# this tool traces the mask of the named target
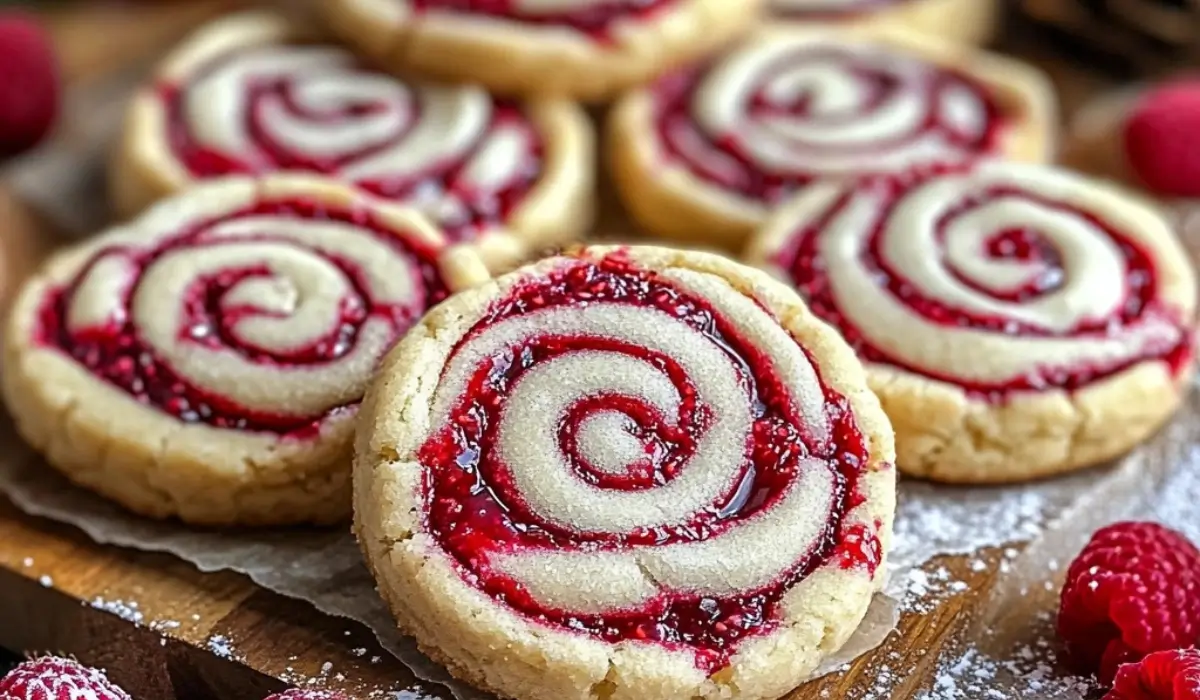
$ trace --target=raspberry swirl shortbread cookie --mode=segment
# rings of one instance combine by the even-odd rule
[[[871,28],[838,31],[826,28],[778,30],[757,35],[711,65],[670,76],[623,99],[610,120],[610,147],[616,181],[626,203],[640,223],[657,234],[737,247],[764,221],[769,211],[792,193],[816,180],[905,171],[918,166],[969,162],[990,154],[1037,161],[1048,156],[1054,111],[1053,96],[1040,73],[1013,61],[898,30]]]
[[[502,94],[562,95],[590,101],[604,99],[718,48],[744,32],[757,21],[762,0],[322,0],[331,24],[344,38],[385,65],[445,79],[479,82]]]
[[[982,43],[991,37],[998,19],[1000,4],[998,0],[873,0],[768,0],[768,7],[772,16],[781,20],[801,22],[876,23],[902,27],[963,43]]]
[[[476,243],[487,260],[500,266],[527,251],[579,238],[590,224],[594,194],[594,133],[581,107],[567,102],[542,99],[522,103],[494,98],[479,87],[402,81],[366,68],[342,48],[311,42],[304,28],[270,13],[247,13],[220,20],[200,30],[163,63],[155,80],[140,91],[131,103],[110,184],[118,211],[130,216],[154,200],[201,180],[233,174],[260,175],[278,171],[308,171],[348,181],[387,201],[418,207],[443,228],[452,241]]]
[[[1184,253],[1164,218],[1154,209],[1110,187],[1046,166],[996,162],[900,182],[822,183],[785,206],[748,249],[748,258],[791,281],[817,314],[837,327],[867,364],[872,386],[896,428],[898,465],[906,473],[951,482],[1009,482],[1073,470],[1117,456],[1148,437],[1176,408],[1193,369],[1193,332],[1196,284]]]
[[[353,189],[300,176],[276,175],[260,181],[235,178],[209,183],[157,205],[133,221],[52,257],[21,289],[6,330],[3,393],[21,434],[72,480],[145,515],[213,525],[327,523],[349,519],[352,434],[359,402],[377,362],[420,315],[452,291],[488,278],[482,262],[470,249],[450,249],[444,236],[414,212],[396,207],[378,208]]]
[[[778,697],[799,684],[856,629],[882,579],[894,506],[895,472],[890,428],[851,350],[787,288],[763,273],[716,256],[654,248],[593,248],[552,258],[455,297],[427,316],[387,358],[365,402],[355,459],[356,531],[383,593],[403,629],[454,673],[486,689],[526,700]]]

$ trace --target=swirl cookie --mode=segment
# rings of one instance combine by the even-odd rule
[[[1009,482],[1066,472],[1115,457],[1148,437],[1176,408],[1193,369],[1193,332],[1196,284],[1185,255],[1165,220],[1153,209],[1105,185],[1050,167],[994,162],[902,182],[821,183],[786,205],[749,247],[748,258],[792,282],[816,314],[838,328],[868,366],[870,380],[895,428],[899,468],[907,473],[947,482]]]
[[[963,43],[984,43],[990,38],[997,23],[1000,7],[996,0],[768,0],[768,9],[773,17],[787,21],[802,22],[870,23],[897,26]]]
[[[602,100],[706,54],[741,35],[755,23],[764,0],[504,0],[477,2],[467,0],[322,0],[331,24],[344,39],[385,65],[402,72],[413,71],[443,79],[476,82],[504,95],[562,95],[588,101]]]
[[[771,208],[812,182],[968,162],[992,154],[1027,160],[1043,160],[1049,152],[1054,111],[1052,94],[1039,73],[1020,64],[910,33],[887,30],[790,29],[760,34],[709,66],[671,76],[623,98],[610,120],[610,156],[621,195],[637,221],[653,233],[736,248],[765,220]]]
[[[589,248],[525,267],[475,290],[457,295],[427,316],[387,358],[364,404],[355,460],[356,532],[384,596],[405,632],[456,674],[485,689],[526,700],[684,698],[777,698],[798,685],[856,629],[881,581],[893,514],[895,479],[891,431],[850,349],[785,287],[762,273],[715,256],[653,248]]]
[[[453,242],[473,242],[488,262],[500,266],[529,251],[579,238],[590,224],[593,204],[594,135],[584,112],[574,104],[544,98],[524,103],[494,98],[479,87],[405,82],[370,70],[342,48],[313,43],[302,28],[270,13],[247,13],[220,20],[202,29],[164,61],[154,81],[142,89],[131,102],[110,183],[118,211],[130,216],[151,202],[205,179],[237,174],[259,176],[279,171],[307,171],[350,182],[383,200],[418,208],[442,227]]]
[[[354,190],[302,176],[275,175],[260,181],[233,178],[202,185],[153,207],[141,217],[52,257],[21,289],[6,329],[2,391],[20,433],[70,479],[144,515],[210,525],[254,525],[335,522],[349,518],[352,433],[360,399],[379,359],[428,308],[452,291],[488,278],[481,260],[467,249],[450,249],[444,236],[409,209],[376,206]]]

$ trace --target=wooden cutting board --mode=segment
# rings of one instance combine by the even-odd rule
[[[419,686],[409,671],[379,648],[370,632],[360,625],[322,615],[306,604],[263,590],[244,577],[233,573],[203,573],[175,558],[96,545],[76,530],[23,515],[16,507],[0,499],[0,641],[0,646],[21,651],[51,651],[74,655],[86,663],[102,666],[138,700],[198,699],[255,700],[292,682],[339,689],[363,698],[395,693],[399,700],[451,697],[444,688]],[[72,3],[44,13],[62,56],[63,74],[73,87],[86,85],[154,55],[201,21],[246,0],[200,0],[188,2]],[[886,664],[891,698],[906,698],[929,684],[940,651],[961,639],[973,613],[990,592],[998,575],[998,556],[992,551],[970,558],[989,562],[982,570],[959,557],[931,562],[927,568],[948,567],[954,580],[968,583],[969,590],[940,602],[929,613],[904,615],[899,630],[879,650],[858,661],[850,670],[811,683],[789,695],[790,700],[861,697],[873,687]],[[53,228],[22,202],[9,187],[0,181],[0,241],[5,265],[0,276],[0,304],[39,258],[59,242]],[[1040,61],[1058,78],[1066,104],[1073,105],[1105,82],[1051,62]]]

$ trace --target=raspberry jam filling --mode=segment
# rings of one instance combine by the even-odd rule
[[[1051,240],[1031,227],[1001,227],[984,240],[979,253],[985,260],[1038,262],[1039,272],[1021,284],[1005,289],[985,288],[967,277],[945,258],[947,232],[999,198],[1019,198],[1047,212],[1075,217],[1113,241],[1120,253],[1124,277],[1110,283],[1124,285],[1124,301],[1113,316],[1083,319],[1065,331],[1055,332],[1012,318],[983,314],[951,306],[924,293],[918,284],[890,265],[884,250],[885,230],[907,185],[878,181],[873,185],[887,189],[887,197],[858,259],[885,294],[898,300],[926,321],[951,330],[971,329],[989,333],[1036,338],[1117,338],[1134,325],[1153,318],[1184,329],[1177,341],[1156,344],[1150,352],[1111,365],[1044,366],[1001,383],[968,381],[931,367],[915,367],[871,342],[855,323],[847,319],[830,279],[829,268],[818,251],[820,233],[846,211],[854,192],[849,192],[831,205],[810,225],[795,232],[789,244],[777,256],[774,263],[786,270],[792,283],[818,316],[835,326],[862,359],[960,386],[973,396],[995,402],[1004,402],[1012,393],[1059,388],[1074,391],[1148,360],[1162,360],[1177,374],[1191,362],[1193,340],[1176,311],[1163,305],[1158,295],[1157,271],[1152,255],[1137,242],[1094,215],[1053,199],[1010,187],[993,187],[944,211],[936,221],[935,238],[942,261],[951,277],[971,291],[1001,302],[1025,304],[1062,289],[1068,281],[1062,255]]]
[[[396,339],[429,307],[448,295],[436,264],[437,252],[400,240],[393,231],[366,211],[333,209],[305,199],[264,200],[245,209],[188,225],[179,234],[144,247],[119,243],[99,250],[71,281],[48,292],[41,307],[35,341],[61,350],[96,376],[138,400],[183,422],[296,437],[313,436],[327,417],[353,409],[357,402],[329,407],[319,415],[296,416],[250,409],[184,375],[166,358],[166,354],[207,353],[212,357],[231,356],[267,375],[280,372],[279,385],[289,380],[283,375],[339,362],[354,352],[365,324],[383,324]],[[268,255],[248,253],[244,259],[213,274],[197,274],[187,281],[181,298],[162,300],[157,318],[140,318],[134,298],[157,264],[182,252],[199,260],[245,245],[276,246],[283,258],[302,252],[322,257],[343,276],[347,290],[325,329],[303,329],[304,344],[281,351],[257,344],[246,324],[292,322],[283,311],[246,292],[274,286],[301,290]],[[415,296],[407,301],[377,300],[369,274],[354,260],[277,235],[270,226],[284,227],[295,220],[350,223],[384,245],[409,264]],[[95,279],[121,290],[103,318],[81,323],[74,320],[96,303]],[[260,231],[236,239],[212,234],[214,229],[268,216]],[[173,347],[159,348],[148,339],[147,324],[159,325],[174,323]],[[121,268],[120,276],[101,273],[100,266]]]
[[[685,521],[615,533],[568,527],[540,516],[521,493],[498,447],[506,400],[540,367],[571,355],[618,353],[650,364],[666,377],[680,397],[677,416],[664,416],[640,399],[603,392],[580,397],[558,418],[558,443],[572,477],[605,490],[632,495],[669,484],[693,467],[689,463],[716,418],[680,362],[664,353],[609,336],[535,331],[470,369],[468,389],[451,411],[447,427],[431,437],[419,454],[427,470],[425,527],[457,563],[464,580],[500,602],[541,623],[610,641],[641,640],[692,652],[699,667],[712,674],[725,665],[740,641],[775,629],[782,595],[827,561],[873,573],[883,558],[877,529],[843,523],[846,513],[864,501],[857,485],[870,454],[845,398],[821,384],[830,430],[827,437],[815,438],[804,423],[790,387],[782,382],[771,359],[708,302],[616,254],[595,262],[579,260],[512,289],[455,349],[497,325],[530,314],[588,309],[600,305],[651,310],[687,325],[697,341],[714,344],[732,366],[752,411],[747,445],[734,451],[743,460],[722,496]],[[752,591],[720,596],[660,589],[648,602],[635,608],[599,613],[556,609],[540,602],[521,582],[500,571],[495,558],[531,552],[620,552],[726,537],[752,517],[770,512],[808,468],[828,469],[834,485],[826,522],[811,548],[778,578]],[[624,434],[637,442],[644,456],[619,475],[589,462],[578,446],[589,419],[617,414],[624,423]]]
[[[613,25],[621,20],[647,20],[657,13],[677,4],[680,0],[578,0],[574,9],[552,10],[532,10],[524,8],[522,0],[410,0],[410,4],[418,11],[444,11],[474,14],[514,20],[527,24],[559,26],[569,27],[597,39],[610,39]]]
[[[975,160],[999,152],[1009,121],[989,88],[965,74],[869,47],[818,46],[791,47],[768,63],[750,86],[716,82],[727,78],[715,66],[671,75],[656,84],[656,129],[665,158],[688,169],[696,177],[755,202],[776,205],[819,177],[889,173]],[[712,102],[713,89],[738,103],[736,113]],[[916,93],[925,105],[916,116],[909,103]]]
[[[420,130],[423,117],[430,116],[419,89],[398,82],[381,86],[382,75],[362,67],[331,63],[318,73],[308,67],[293,73],[250,74],[237,88],[236,102],[240,121],[226,148],[205,140],[186,114],[189,100],[210,102],[217,97],[205,79],[223,72],[237,73],[240,65],[251,63],[246,54],[231,54],[208,64],[185,84],[164,84],[158,92],[167,112],[167,138],[174,156],[193,177],[203,179],[234,175],[261,175],[281,171],[304,171],[347,179],[376,196],[429,208],[452,241],[471,240],[506,220],[537,183],[544,166],[544,143],[527,114],[513,101],[493,99],[489,122],[465,143],[456,143],[448,156],[440,149],[432,149],[438,157],[416,152],[432,150],[417,141],[448,138],[443,132],[431,135]],[[363,166],[391,155],[403,167],[394,174],[380,174],[376,164],[364,175]],[[499,140],[505,153],[518,153],[519,162],[498,164],[492,154]],[[335,146],[357,127],[363,136],[344,149]],[[298,136],[317,139],[313,150],[302,150],[293,145]],[[341,82],[347,94],[328,96],[330,82]],[[388,117],[395,124],[386,135],[379,132],[377,124]],[[207,92],[195,94],[197,84],[204,84]],[[412,157],[425,158],[414,167]]]

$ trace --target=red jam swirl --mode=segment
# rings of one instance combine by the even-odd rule
[[[613,25],[622,20],[648,20],[658,13],[678,4],[680,0],[579,0],[577,8],[558,12],[532,12],[521,8],[521,0],[408,0],[417,11],[441,11],[481,15],[517,21],[525,24],[569,27],[597,39],[610,39]]]
[[[953,330],[972,329],[990,333],[1037,338],[1106,338],[1120,335],[1132,325],[1156,316],[1185,329],[1177,341],[1121,363],[1106,365],[1047,366],[1000,383],[968,381],[937,368],[912,366],[870,341],[858,327],[843,314],[843,305],[830,282],[829,269],[818,250],[820,236],[845,209],[855,193],[851,189],[810,224],[797,230],[773,262],[787,271],[792,283],[817,315],[837,328],[864,361],[890,366],[959,386],[975,397],[1001,404],[1015,393],[1060,388],[1073,392],[1148,360],[1163,360],[1177,374],[1190,364],[1193,354],[1193,336],[1181,322],[1177,311],[1164,305],[1159,297],[1156,266],[1152,255],[1137,242],[1095,215],[1036,192],[1002,186],[992,187],[946,211],[936,220],[936,239],[941,246],[955,223],[999,198],[1019,198],[1049,212],[1058,212],[1082,219],[1116,244],[1124,264],[1123,279],[1111,281],[1125,288],[1125,301],[1114,316],[1081,320],[1073,327],[1059,334],[1012,318],[984,314],[950,306],[923,293],[920,286],[889,265],[883,250],[885,229],[897,205],[917,182],[879,179],[861,186],[887,192],[887,198],[874,222],[866,246],[857,257],[883,293],[893,296],[926,321]],[[1068,281],[1061,254],[1052,241],[1033,228],[1020,226],[999,228],[983,244],[981,254],[989,259],[1042,263],[1040,273],[1023,284],[1006,290],[985,289],[948,264],[948,272],[960,283],[978,293],[1003,302],[1026,303],[1062,289]],[[944,250],[929,254],[944,256]]]
[[[419,89],[396,82],[397,91],[410,90],[406,103],[399,107],[394,100],[373,99],[368,95],[341,96],[341,103],[314,106],[300,97],[305,82],[324,76],[304,74],[254,76],[240,90],[240,130],[251,147],[232,150],[213,147],[199,140],[185,112],[194,85],[206,76],[245,60],[245,54],[233,53],[214,60],[197,72],[187,84],[164,84],[158,91],[167,113],[167,137],[172,153],[193,178],[206,179],[232,175],[263,175],[281,171],[300,171],[353,180],[358,187],[384,199],[415,203],[448,200],[454,206],[437,208],[438,222],[452,241],[468,241],[506,221],[537,183],[544,166],[544,141],[524,111],[513,101],[494,99],[490,122],[474,138],[473,142],[448,159],[432,160],[418,171],[360,178],[345,176],[355,165],[380,154],[415,136],[423,113]],[[385,138],[375,138],[367,145],[337,154],[299,151],[280,138],[269,114],[278,117],[278,105],[284,105],[287,119],[309,130],[334,130],[364,119],[402,109],[406,111],[397,121],[401,126]],[[521,161],[496,189],[481,187],[471,179],[471,167],[489,137],[502,128],[519,134],[526,147]],[[344,72],[344,81],[377,80],[383,75],[360,66]]]
[[[843,527],[844,514],[864,501],[857,484],[869,460],[868,446],[844,397],[822,384],[831,431],[826,439],[816,439],[804,425],[790,387],[782,383],[770,359],[707,302],[617,254],[595,261],[579,260],[513,289],[457,346],[499,322],[543,310],[610,304],[652,309],[693,328],[699,342],[709,342],[721,349],[738,373],[752,407],[753,425],[736,478],[724,496],[687,521],[620,534],[575,531],[545,520],[530,510],[497,452],[498,428],[508,395],[527,372],[563,354],[596,351],[624,353],[657,366],[683,397],[677,416],[668,421],[634,398],[604,394],[582,398],[560,421],[560,445],[579,478],[605,489],[628,491],[657,488],[679,476],[712,418],[690,379],[672,358],[610,337],[543,333],[524,338],[500,355],[487,358],[473,372],[468,391],[453,408],[448,427],[432,435],[419,454],[427,470],[425,527],[457,564],[464,580],[503,604],[540,623],[613,642],[641,640],[694,653],[697,665],[711,674],[726,664],[741,640],[772,631],[779,622],[778,604],[784,593],[817,568],[835,560],[843,568],[862,567],[873,573],[882,556],[876,529]],[[834,478],[834,494],[825,530],[805,556],[777,580],[760,589],[721,598],[666,590],[638,609],[594,615],[550,608],[539,603],[519,582],[495,570],[488,561],[491,554],[518,551],[620,551],[718,538],[752,516],[772,509],[798,477],[800,458],[817,458]],[[612,410],[628,416],[629,428],[646,446],[646,460],[618,478],[598,474],[578,458],[573,447],[574,434],[584,414]]]
[[[911,148],[900,170],[955,164],[995,154],[1000,150],[1009,122],[989,88],[963,73],[929,64],[913,70],[909,54],[890,55],[883,48],[866,51],[837,46],[799,44],[771,62],[749,89],[736,84],[712,85],[714,66],[682,72],[666,77],[654,86],[656,129],[664,156],[696,177],[756,202],[776,205],[820,177],[869,176],[873,167],[886,174],[894,171],[887,161]],[[889,119],[888,111],[917,92],[926,105],[919,120],[874,141],[843,140],[847,127],[859,122]],[[780,76],[805,73],[837,72],[833,80],[848,81],[859,98],[854,106],[823,106],[818,82],[789,94],[771,87]],[[698,116],[701,88],[738,93],[740,111],[733,117]],[[765,133],[771,134],[772,159],[787,157],[787,167],[764,164],[755,140]],[[811,133],[828,135],[806,137],[783,131],[779,123],[803,124]],[[962,102],[970,98],[973,113],[965,117]],[[937,147],[916,146],[923,141],[937,140]],[[904,71],[893,65],[898,62],[911,64]]]
[[[277,312],[256,308],[255,302],[229,298],[230,292],[248,280],[271,281],[277,277],[269,258],[253,256],[214,275],[198,275],[188,286],[184,297],[173,301],[182,309],[176,343],[206,350],[234,352],[241,361],[259,366],[264,373],[283,372],[337,362],[355,349],[360,329],[370,320],[386,322],[395,338],[400,336],[425,310],[448,295],[436,263],[438,252],[404,241],[367,211],[333,209],[311,201],[298,199],[264,200],[251,207],[182,227],[178,234],[145,247],[120,243],[99,249],[73,280],[48,292],[41,307],[34,341],[67,354],[91,373],[137,400],[182,422],[297,437],[314,436],[328,417],[354,408],[358,403],[330,407],[323,414],[298,417],[251,410],[182,376],[144,336],[132,305],[133,297],[146,274],[165,255],[186,251],[199,257],[224,246],[250,242],[277,245],[284,251],[300,246],[295,240],[278,238],[267,226],[250,237],[233,240],[208,236],[214,228],[248,217],[273,217],[282,227],[290,220],[312,220],[350,223],[389,247],[409,265],[416,297],[404,303],[377,300],[365,272],[354,261],[311,248],[308,252],[327,258],[344,276],[352,292],[341,300],[340,310],[323,334],[311,334],[315,341],[282,353],[256,347],[239,336],[238,325],[256,318],[279,319]],[[72,330],[68,322],[79,286],[100,260],[116,256],[131,265],[131,278],[124,282],[124,304],[104,325]]]

